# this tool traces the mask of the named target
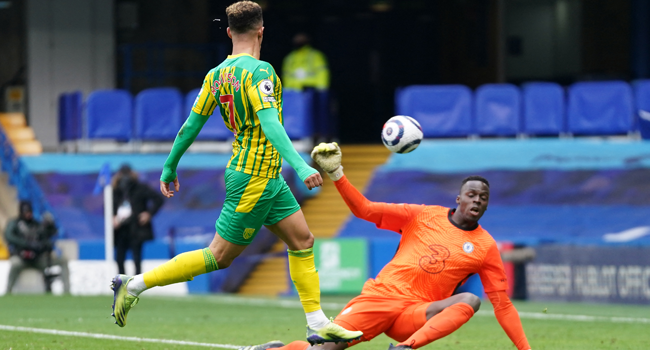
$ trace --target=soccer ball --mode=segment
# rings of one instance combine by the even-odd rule
[[[419,123],[414,119],[408,116],[397,115],[391,118],[384,124],[382,132],[382,141],[387,148],[392,152],[402,154],[411,152],[418,147],[423,137],[422,129]]]

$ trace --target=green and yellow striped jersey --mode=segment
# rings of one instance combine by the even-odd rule
[[[236,136],[233,145],[233,154],[228,164],[228,168],[248,174],[269,178],[276,178],[281,171],[282,159],[278,152],[266,137],[262,129],[256,112],[268,108],[278,108],[280,123],[283,124],[282,111],[282,85],[272,66],[268,63],[257,59],[247,54],[229,55],[226,60],[216,67],[209,71],[204,80],[201,91],[197,97],[192,109],[196,113],[206,116],[212,115],[214,110],[218,105],[223,120],[226,126]]]

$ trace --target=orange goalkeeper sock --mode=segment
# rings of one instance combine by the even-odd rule
[[[474,310],[469,304],[463,303],[457,303],[445,309],[427,321],[424,326],[417,331],[409,339],[397,345],[406,345],[416,349],[448,335],[460,328],[464,324],[474,315]]]
[[[277,350],[304,350],[308,349],[310,345],[306,342],[304,341],[295,341],[293,342],[288,344],[283,347],[277,348]]]

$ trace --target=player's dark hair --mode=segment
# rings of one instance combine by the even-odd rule
[[[461,184],[461,189],[467,182],[472,181],[478,181],[482,182],[487,185],[488,189],[490,186],[488,180],[481,176],[477,175],[473,175],[469,176],[464,179],[463,180]]]
[[[236,33],[241,34],[257,29],[263,22],[262,9],[259,4],[252,1],[241,1],[232,4],[226,8],[226,12],[229,26],[231,31]]]

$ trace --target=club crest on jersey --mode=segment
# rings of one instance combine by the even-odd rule
[[[462,247],[465,252],[468,253],[472,253],[474,249],[474,248],[473,244],[469,242],[465,242]]]
[[[253,235],[255,233],[255,229],[253,228],[246,228],[243,233],[243,238],[246,239],[250,239]]]
[[[266,95],[272,95],[274,91],[274,85],[272,81],[268,79],[265,79],[260,82],[259,87],[261,92]]]

